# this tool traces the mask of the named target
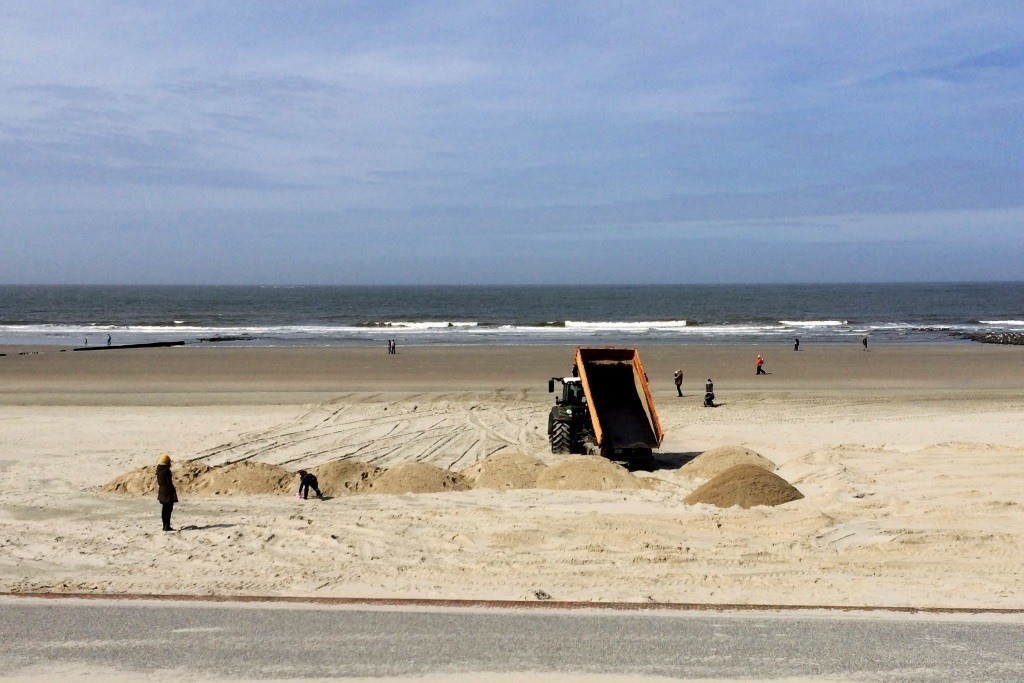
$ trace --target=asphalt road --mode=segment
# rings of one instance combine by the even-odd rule
[[[13,677],[24,671],[114,669],[130,675],[173,670],[188,678],[273,678],[410,676],[441,673],[500,672],[594,673],[692,678],[839,678],[847,680],[984,681],[1024,681],[1024,621],[1019,617],[928,617],[828,614],[649,613],[594,611],[482,610],[415,610],[253,605],[28,600],[0,598],[0,676]]]

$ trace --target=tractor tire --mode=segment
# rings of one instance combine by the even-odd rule
[[[550,437],[551,451],[556,454],[569,454],[571,451],[571,440],[570,425],[563,422],[556,422],[552,425],[552,429]]]

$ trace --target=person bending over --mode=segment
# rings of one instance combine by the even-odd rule
[[[308,494],[311,489],[315,492],[317,497],[322,499],[323,497],[318,485],[318,481],[315,475],[304,470],[299,470],[298,475],[300,476],[299,495],[304,499],[308,499]]]

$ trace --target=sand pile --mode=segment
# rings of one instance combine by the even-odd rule
[[[691,504],[705,503],[724,508],[738,505],[744,509],[760,505],[775,506],[804,498],[800,492],[785,480],[760,466],[747,464],[734,467],[725,471],[699,487],[684,499],[684,503]]]
[[[538,459],[528,455],[516,453],[517,454],[500,454],[492,456],[463,470],[459,473],[475,487],[493,489],[515,489],[532,488],[536,486],[539,475],[546,469],[546,465]]]
[[[777,468],[774,463],[754,451],[741,446],[727,445],[705,451],[694,459],[680,468],[679,473],[689,477],[703,479],[711,479],[734,467],[742,465],[752,465],[768,471],[773,471]]]
[[[321,492],[326,496],[334,496],[366,491],[370,485],[384,470],[364,462],[347,460],[338,460],[323,464],[308,470],[317,477]],[[296,487],[298,478],[296,475]]]
[[[634,476],[623,467],[603,457],[582,455],[569,457],[544,469],[538,477],[536,486],[540,488],[564,490],[596,490],[603,491],[621,489],[645,489],[653,487],[650,483]]]
[[[430,464],[419,462],[408,462],[389,468],[379,474],[369,485],[369,492],[390,494],[413,493],[432,493],[467,490],[472,486],[462,475]]]
[[[123,474],[119,476],[102,486],[100,490],[104,492],[128,495],[146,495],[155,494],[157,489],[156,474],[156,465],[148,465]],[[211,468],[203,462],[172,462],[171,469],[176,490],[183,491],[192,486],[197,478],[209,472]]]
[[[210,469],[207,473],[198,477],[192,486],[187,489],[179,486],[179,490],[202,495],[272,494],[286,493],[298,489],[298,476],[281,467],[264,463],[244,461]]]

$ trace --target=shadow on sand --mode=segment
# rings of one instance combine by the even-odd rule
[[[700,452],[687,452],[683,453],[661,452],[649,459],[636,460],[620,463],[632,472],[639,471],[652,472],[662,470],[673,470],[678,469],[698,456]]]

